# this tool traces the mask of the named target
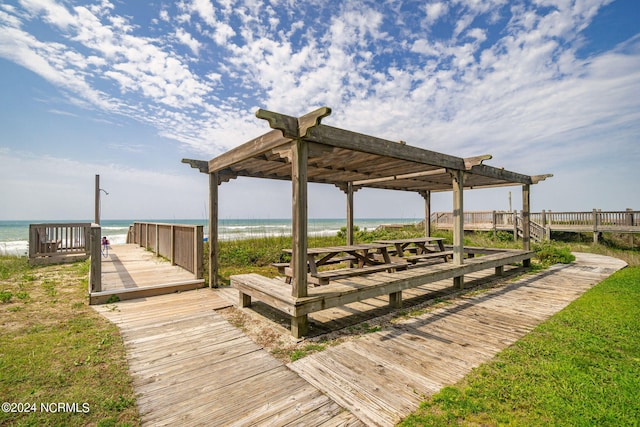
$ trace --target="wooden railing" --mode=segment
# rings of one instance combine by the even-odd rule
[[[130,226],[127,243],[134,243],[170,260],[172,264],[180,266],[193,273],[199,279],[203,277],[203,225],[191,225],[156,223],[136,222]]]
[[[583,232],[592,232],[598,234],[605,232],[630,233],[640,233],[640,211],[634,211],[630,209],[623,211],[602,211],[594,208],[592,211],[569,212],[561,212],[543,211],[530,213],[531,237],[537,240],[544,238],[549,238],[550,231]],[[503,211],[470,211],[464,213],[464,219],[465,229],[486,230],[509,230],[520,235],[522,213]],[[433,212],[431,216],[431,221],[436,228],[451,228],[453,223],[453,214],[449,212]]]
[[[29,260],[30,264],[50,264],[75,261],[79,259],[84,259],[88,258],[90,253],[89,242],[89,232],[91,225],[90,223],[45,223],[41,224],[29,224]]]

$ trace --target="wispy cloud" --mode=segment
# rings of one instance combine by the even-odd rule
[[[150,20],[156,27],[150,32],[121,9],[121,5],[106,0],[75,6],[53,0],[23,0],[18,7],[4,5],[0,11],[0,55],[42,76],[73,99],[79,99],[97,110],[131,117],[155,127],[160,135],[179,141],[193,151],[213,156],[266,129],[251,116],[258,106],[297,115],[324,104],[334,108],[332,123],[448,152],[476,153],[490,151],[518,159],[518,154],[543,142],[557,148],[565,142],[580,143],[584,153],[602,153],[591,133],[616,131],[618,144],[625,145],[638,132],[640,41],[636,37],[616,49],[584,59],[575,53],[584,41],[580,35],[608,0],[522,2],[514,3],[505,0],[429,2],[409,11],[401,2],[292,2],[187,0],[161,6]],[[31,29],[37,24],[46,26],[51,34],[37,34]]]

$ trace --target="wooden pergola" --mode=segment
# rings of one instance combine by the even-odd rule
[[[218,185],[238,177],[262,178],[292,181],[292,226],[293,242],[291,266],[293,270],[292,283],[292,298],[307,297],[307,236],[307,186],[308,182],[333,184],[346,193],[347,205],[347,244],[353,244],[353,193],[361,188],[372,188],[416,192],[425,199],[425,234],[429,235],[430,200],[432,192],[452,191],[454,216],[453,243],[453,264],[463,265],[463,195],[465,189],[516,186],[522,186],[523,228],[523,249],[529,250],[530,241],[529,236],[530,186],[553,175],[530,176],[483,164],[491,155],[463,158],[436,152],[408,145],[325,125],[320,121],[331,114],[330,108],[324,107],[299,117],[294,117],[260,109],[255,116],[268,121],[272,130],[208,161],[186,159],[182,161],[209,175],[210,188],[209,231],[210,250],[209,257],[209,280],[212,287],[217,286],[218,198]],[[455,283],[462,287],[463,277],[455,277]]]

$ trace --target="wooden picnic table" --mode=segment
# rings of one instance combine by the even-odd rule
[[[444,238],[432,237],[419,237],[415,238],[396,239],[384,240],[376,240],[375,242],[379,244],[393,245],[396,251],[395,255],[404,258],[408,261],[414,263],[418,261],[441,257],[446,261],[448,257],[453,255],[449,251],[445,251],[444,244]],[[405,257],[404,252],[407,251],[415,252],[416,255]],[[434,243],[435,251],[426,245]]]
[[[377,243],[372,243],[368,244],[360,244],[341,246],[310,248],[307,249],[308,268],[311,276],[310,282],[317,284],[327,284],[329,280],[348,277],[365,274],[373,272],[387,270],[391,271],[397,268],[405,268],[406,265],[394,263],[391,260],[387,248],[389,244]],[[343,261],[357,262],[357,267],[355,268],[324,271],[318,271],[318,267]],[[288,283],[291,281],[292,273],[292,269],[290,265],[284,268]],[[283,249],[285,253],[292,254],[292,249]],[[377,259],[373,256],[376,254],[380,255]],[[347,254],[347,256],[338,256],[342,254]]]

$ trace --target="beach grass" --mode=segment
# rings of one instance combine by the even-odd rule
[[[33,426],[83,426],[87,425],[108,426],[128,426],[139,425],[134,393],[128,372],[124,348],[118,329],[88,306],[87,291],[88,263],[84,262],[69,265],[30,267],[24,257],[0,257],[0,292],[11,296],[0,303],[0,401],[10,404],[0,412],[0,425]]]
[[[640,408],[638,401],[640,384],[640,266],[621,270],[596,286],[515,344],[501,352],[491,361],[474,370],[456,385],[445,388],[422,403],[420,409],[403,421],[402,426],[446,426],[450,425],[487,426],[507,425],[518,426],[634,426],[640,419]]]

